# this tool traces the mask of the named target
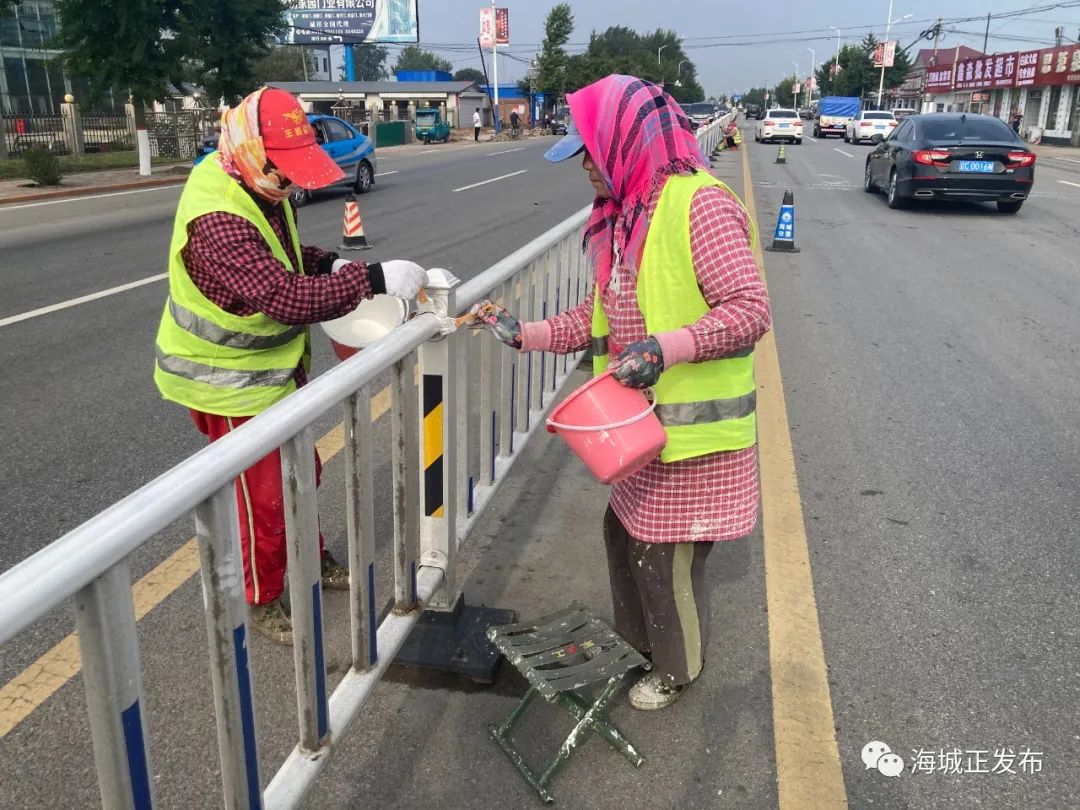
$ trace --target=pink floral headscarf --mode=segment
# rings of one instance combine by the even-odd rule
[[[568,95],[567,100],[574,123],[589,153],[595,161],[611,192],[611,199],[596,198],[584,235],[584,247],[592,262],[600,290],[605,289],[612,272],[612,251],[616,238],[616,225],[621,221],[623,232],[618,235],[625,259],[637,271],[649,224],[645,211],[646,204],[653,190],[673,174],[692,174],[708,166],[689,121],[677,103],[658,86],[631,76],[611,75]]]

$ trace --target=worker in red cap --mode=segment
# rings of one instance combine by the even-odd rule
[[[363,300],[382,293],[414,299],[428,279],[423,268],[411,262],[397,260],[370,264],[339,259],[337,255],[300,242],[290,191],[293,185],[312,190],[342,181],[344,174],[316,142],[315,133],[297,99],[283,90],[263,87],[223,114],[219,148],[193,169],[179,201],[169,253],[169,292],[156,339],[155,383],[163,397],[189,408],[197,428],[213,442],[302,386],[310,370],[309,324],[345,316]],[[246,594],[254,630],[280,644],[292,643],[292,622],[280,599],[284,586],[286,546],[280,455],[276,450],[243,473],[236,482]],[[325,588],[348,589],[348,571],[322,549],[322,583]],[[316,453],[317,476],[322,468]]]

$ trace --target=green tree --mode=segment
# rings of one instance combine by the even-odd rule
[[[314,55],[302,46],[280,46],[271,48],[269,52],[253,64],[253,73],[257,86],[277,82],[302,81],[311,79],[316,69],[316,61]]]
[[[600,33],[592,32],[586,53],[569,57],[567,65],[567,90],[574,90],[613,73],[632,75],[653,82],[663,82],[668,93],[681,103],[697,102],[705,99],[704,91],[696,77],[696,67],[686,56],[675,32],[659,29],[644,36],[626,26],[613,26]],[[657,53],[662,48],[662,59],[658,64]],[[674,84],[678,80],[682,86]]]
[[[378,81],[387,79],[389,75],[386,62],[389,56],[389,48],[372,44],[358,44],[352,46],[354,63],[354,70],[357,80],[364,81]]]
[[[180,4],[181,24],[178,38],[187,59],[195,69],[195,82],[206,88],[209,98],[221,98],[231,105],[258,86],[253,66],[269,51],[272,36],[284,31],[284,0],[177,0]],[[100,8],[100,0],[88,0]]]
[[[409,45],[402,49],[394,66],[394,71],[409,70],[434,70],[452,72],[453,68],[452,63],[433,52],[423,49],[416,45]]]
[[[792,86],[800,80],[794,75],[786,77],[777,85],[772,89],[770,103],[774,102],[782,107],[794,107],[794,95],[792,91]]]
[[[468,67],[460,69],[454,73],[453,77],[455,81],[463,81],[476,82],[482,84],[487,82],[483,72],[476,68]]]
[[[69,74],[87,79],[91,97],[99,97],[114,87],[128,89],[133,97],[137,128],[145,128],[144,105],[150,101],[165,99],[169,82],[179,86],[184,75],[185,42],[182,36],[183,19],[179,0],[133,0],[124,4],[114,3],[103,4],[97,0],[57,0],[56,7],[59,24],[57,43],[64,52],[62,60]]]
[[[550,10],[545,21],[545,34],[540,51],[536,58],[532,84],[537,91],[546,93],[553,101],[563,96],[567,88],[567,66],[568,59],[565,49],[573,30],[573,16],[571,6],[564,2],[556,5]]]

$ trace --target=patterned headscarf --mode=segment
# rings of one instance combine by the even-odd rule
[[[637,271],[649,224],[644,208],[653,190],[673,174],[692,174],[708,166],[689,121],[677,103],[656,85],[631,76],[611,75],[566,96],[575,127],[606,182],[611,195],[610,199],[596,198],[584,235],[584,247],[593,264],[600,289],[605,289],[612,272],[612,249],[616,239],[615,228],[621,217],[623,232],[619,235],[626,261]]]
[[[265,87],[243,98],[234,108],[227,109],[221,119],[221,131],[218,148],[222,166],[226,171],[239,177],[247,188],[268,202],[275,204],[285,199],[290,193],[289,182],[277,169],[267,169],[268,160],[259,128],[259,102]]]

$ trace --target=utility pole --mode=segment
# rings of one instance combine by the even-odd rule
[[[986,26],[984,36],[984,40],[983,47],[982,51],[985,56],[988,46],[988,40],[990,25],[991,18],[991,14],[988,12],[987,17]]]
[[[492,19],[494,26],[492,45],[493,53],[493,72],[494,124],[495,132],[497,136],[500,131],[500,121],[499,98],[497,45],[498,47],[498,33],[496,0],[492,0]]]

